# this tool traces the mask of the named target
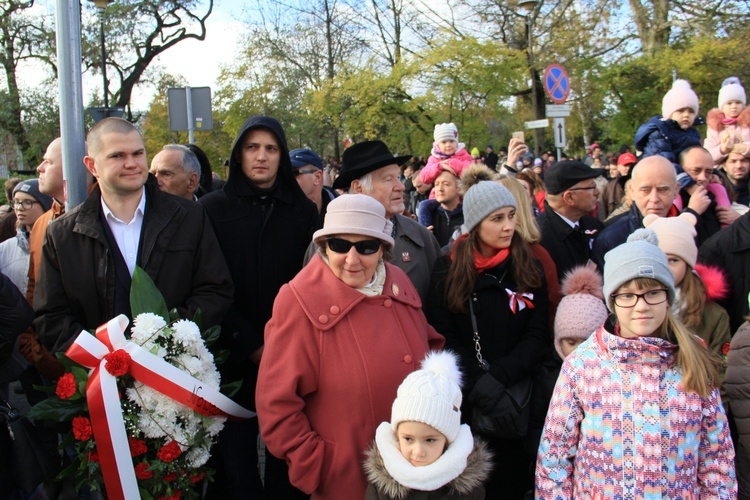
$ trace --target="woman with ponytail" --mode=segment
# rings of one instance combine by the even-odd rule
[[[538,260],[534,259],[530,246],[516,231],[516,201],[513,195],[499,183],[467,174],[461,179],[466,189],[463,202],[464,217],[463,234],[452,244],[450,253],[437,261],[433,273],[429,296],[425,307],[428,321],[446,337],[446,347],[457,353],[465,379],[462,413],[464,421],[470,423],[472,412],[477,403],[472,397],[472,390],[477,381],[487,373],[496,380],[501,390],[533,375],[551,344],[547,317],[548,297],[543,270]],[[494,467],[490,478],[485,485],[487,498],[521,499],[534,482],[530,469],[534,459],[523,452],[523,437],[515,439],[489,439],[489,445],[494,455]],[[474,331],[479,335],[478,342],[474,338]]]
[[[536,493],[538,499],[625,498],[735,499],[737,494],[733,447],[718,387],[720,358],[674,316],[671,310],[676,294],[674,279],[665,254],[659,249],[656,234],[649,229],[639,229],[626,242],[605,254],[603,290],[608,309],[617,317],[613,332],[601,327],[565,359],[550,405],[539,449],[536,473]]]

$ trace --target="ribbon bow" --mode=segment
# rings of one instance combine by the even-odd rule
[[[120,359],[130,357],[130,362],[124,364],[123,374],[128,373],[137,380],[203,415],[210,416],[223,416],[240,420],[254,417],[254,413],[238,405],[221,393],[125,338],[124,332],[129,322],[126,316],[120,315],[98,328],[95,337],[85,331],[81,332],[66,353],[68,357],[91,370],[86,389],[86,394],[93,431],[108,497],[114,499],[139,498],[140,494],[129,448],[117,385],[117,377],[106,369],[111,354],[120,351]]]
[[[509,298],[509,303],[510,309],[514,314],[522,310],[526,307],[530,309],[534,309],[533,298],[533,293],[517,293],[511,290],[506,288],[507,293]]]

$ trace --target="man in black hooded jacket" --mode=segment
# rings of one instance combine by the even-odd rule
[[[244,122],[235,140],[230,158],[228,179],[222,190],[212,192],[198,200],[204,205],[213,225],[235,286],[234,305],[223,323],[220,341],[221,348],[230,350],[229,360],[220,367],[224,381],[244,380],[235,400],[253,409],[258,366],[263,350],[263,334],[265,325],[272,313],[272,306],[278,290],[301,270],[305,251],[319,223],[317,208],[305,195],[295,180],[283,128],[275,118],[255,115]],[[257,418],[244,422],[228,422],[221,434],[215,455],[217,476],[209,489],[210,498],[261,498],[263,489],[258,472],[256,447],[258,427]],[[299,493],[290,489],[285,463],[267,453],[265,471],[265,498],[293,498]]]

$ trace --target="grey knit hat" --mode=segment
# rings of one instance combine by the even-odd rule
[[[655,232],[649,229],[638,229],[628,237],[627,242],[614,248],[605,254],[603,291],[609,310],[614,312],[614,304],[611,295],[617,291],[621,286],[636,278],[652,278],[664,284],[668,291],[668,299],[670,306],[674,301],[675,295],[674,277],[670,269],[666,255],[658,246],[658,238]]]
[[[39,189],[39,183],[38,179],[27,179],[16,185],[13,191],[13,195],[18,192],[23,192],[35,198],[41,205],[45,212],[51,208],[53,200],[50,196],[41,193]]]
[[[473,229],[486,217],[498,209],[510,206],[516,208],[516,201],[514,197],[507,188],[496,182],[492,181],[481,181],[470,187],[464,196],[463,203],[463,207],[464,223],[462,227],[462,233],[468,233]]]

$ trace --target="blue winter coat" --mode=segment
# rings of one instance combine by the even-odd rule
[[[646,123],[641,125],[638,129],[635,136],[635,145],[637,150],[643,153],[641,158],[658,155],[663,156],[673,163],[678,174],[683,171],[678,161],[679,154],[685,149],[691,146],[702,146],[700,133],[693,126],[684,131],[675,120],[669,119],[664,120],[661,115],[655,115]],[[694,125],[705,125],[705,120],[700,116],[695,119]]]

